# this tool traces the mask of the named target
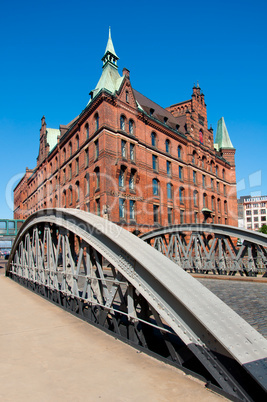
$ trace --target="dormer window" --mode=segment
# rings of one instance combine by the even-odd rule
[[[164,117],[164,124],[167,124],[168,118],[166,117]]]
[[[150,110],[150,116],[153,116],[155,110],[152,108]]]

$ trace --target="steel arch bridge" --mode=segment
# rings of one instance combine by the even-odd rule
[[[158,228],[141,236],[141,238],[184,269],[190,272],[234,275],[237,273],[248,276],[257,276],[258,273],[266,274],[267,268],[267,235],[231,226],[210,224],[183,224]]]
[[[267,340],[262,336],[224,303],[175,263],[137,237],[109,221],[84,211],[69,209],[50,209],[36,212],[27,219],[17,236],[12,249],[7,269],[7,275],[11,278],[85,320],[113,333],[113,335],[149,352],[162,356],[185,371],[195,372],[206,378],[207,382],[231,398],[247,401],[265,399],[267,390]]]

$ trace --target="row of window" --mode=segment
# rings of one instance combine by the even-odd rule
[[[253,218],[253,219],[254,222],[258,222],[260,218],[261,221],[266,221],[266,216],[263,216],[259,217],[257,216]],[[247,222],[252,222],[252,217],[247,217]]]
[[[258,215],[259,213],[262,214],[266,214],[266,209],[262,209],[259,211],[258,209],[254,209],[256,210],[253,210],[253,215]],[[247,217],[248,216],[252,215],[252,211],[251,210],[247,210],[246,213]]]

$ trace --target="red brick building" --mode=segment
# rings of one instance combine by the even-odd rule
[[[23,219],[39,209],[55,207],[78,208],[103,216],[118,224],[122,224],[131,231],[137,230],[141,232],[151,230],[156,225],[210,222],[237,225],[237,205],[235,167],[235,150],[230,140],[223,118],[219,120],[215,142],[213,138],[213,130],[208,128],[206,106],[203,93],[198,85],[193,87],[193,92],[190,100],[181,102],[164,109],[132,88],[129,71],[125,68],[121,77],[118,71],[117,58],[110,34],[103,60],[102,74],[96,87],[90,94],[91,98],[82,113],[67,125],[60,125],[59,130],[47,128],[44,116],[40,131],[40,145],[37,165],[33,170],[26,169],[26,173],[14,190],[14,218]]]

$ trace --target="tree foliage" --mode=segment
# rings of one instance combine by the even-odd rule
[[[266,234],[267,234],[267,225],[263,224],[265,225],[261,225],[263,226],[259,229],[259,232]]]

